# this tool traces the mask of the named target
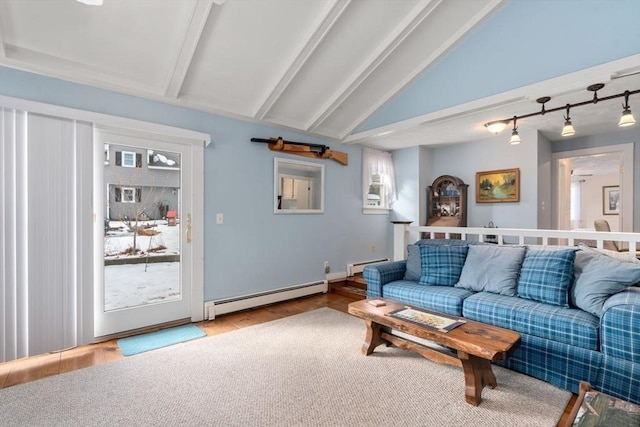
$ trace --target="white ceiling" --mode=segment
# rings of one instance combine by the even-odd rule
[[[584,177],[605,175],[620,174],[620,171],[624,164],[624,160],[619,152],[611,153],[598,154],[587,156],[582,156],[570,158],[569,166],[571,169],[572,181],[583,179]]]
[[[164,0],[104,0],[103,6],[88,6],[72,0],[1,0],[0,5],[0,63],[56,77],[183,105],[223,115],[266,122],[340,140],[349,135],[381,106],[445,53],[505,0],[477,0],[470,2],[431,0],[382,1],[378,0],[262,0]]]
[[[507,0],[401,0],[104,0],[103,6],[88,6],[73,0],[0,0],[0,64],[33,72],[227,116],[276,125],[348,143],[361,143],[389,150],[417,145],[439,145],[490,137],[481,125],[488,121],[537,111],[536,97],[553,96],[547,108],[585,100],[591,95],[583,88],[594,82],[591,75],[549,85],[541,84],[365,132],[353,132],[423,71],[438,61]],[[581,136],[615,128],[621,108],[608,106],[584,107],[571,112],[574,125]],[[563,122],[561,112],[519,121],[520,130],[539,129],[551,139],[557,139]],[[640,75],[611,81],[621,69],[598,74],[607,85],[600,96],[627,89],[640,89]],[[630,102],[640,107],[640,95],[634,95]],[[640,58],[635,66],[622,71],[628,72],[640,70]],[[376,136],[383,131],[393,133],[383,137]],[[508,139],[508,132],[495,137]]]

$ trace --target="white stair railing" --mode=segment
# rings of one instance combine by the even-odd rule
[[[409,241],[411,235],[420,235],[425,232],[430,238],[443,237],[448,239],[455,235],[464,240],[486,241],[487,236],[497,239],[498,245],[509,244],[565,245],[575,246],[582,241],[592,241],[598,249],[602,249],[605,241],[615,241],[619,247],[627,247],[630,253],[637,253],[640,249],[640,233],[560,230],[526,229],[471,227],[412,226],[405,223],[395,223],[394,228],[394,252],[393,257],[394,261],[406,259],[406,246],[415,242]]]

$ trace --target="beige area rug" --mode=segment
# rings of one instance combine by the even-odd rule
[[[477,408],[465,403],[463,372],[455,367],[436,364],[412,353],[397,348],[380,346],[373,355],[366,357],[360,354],[365,332],[363,321],[326,307],[314,311],[227,333],[156,350],[113,362],[0,390],[0,425],[15,426],[183,425],[196,426],[531,426],[555,426],[571,394],[536,379],[498,367],[494,368],[498,383],[498,388],[483,390],[483,401]]]

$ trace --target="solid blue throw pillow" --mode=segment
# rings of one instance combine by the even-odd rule
[[[459,281],[455,286],[476,292],[485,291],[508,296],[516,296],[516,288],[521,267],[526,251],[525,247],[500,246],[496,245],[473,245],[469,248]]]
[[[459,280],[460,276],[466,257],[468,250],[468,246],[435,246],[419,245],[421,258],[422,274],[418,284],[427,285],[454,286]]]
[[[573,266],[576,249],[564,249],[562,250],[527,250],[522,265],[517,290],[518,296],[545,303],[569,308],[568,290],[573,278]]]
[[[422,273],[421,258],[419,247],[416,245],[408,245],[407,249],[408,252],[405,275],[404,276],[404,280],[419,281],[420,277]]]
[[[579,251],[576,255],[574,266],[575,274],[575,279],[571,289],[570,296],[572,305],[600,317],[604,303],[610,296],[622,291],[635,284],[640,282],[640,264],[622,261],[588,249]]]

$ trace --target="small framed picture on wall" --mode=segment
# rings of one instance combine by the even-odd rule
[[[619,215],[620,209],[620,186],[603,186],[603,215]]]

